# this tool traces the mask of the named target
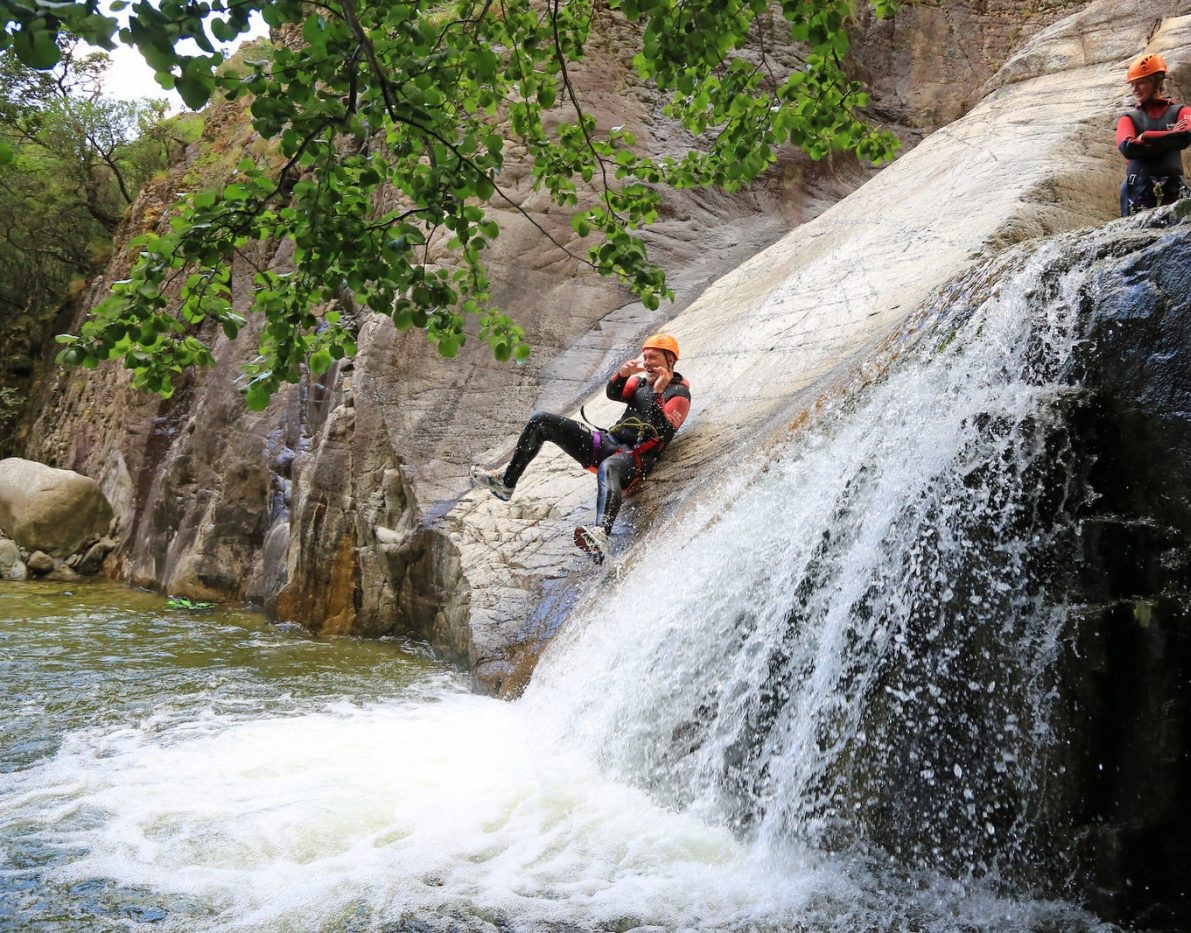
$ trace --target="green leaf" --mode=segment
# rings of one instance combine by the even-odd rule
[[[259,335],[259,359],[247,368],[246,403],[261,410],[279,386],[321,371],[357,350],[340,321],[319,311],[348,290],[374,311],[389,312],[397,328],[419,327],[443,356],[456,355],[475,321],[493,357],[523,362],[531,354],[523,331],[491,304],[487,244],[501,232],[492,213],[506,154],[525,160],[533,197],[545,213],[564,210],[600,272],[628,286],[651,309],[672,296],[662,271],[649,259],[640,229],[659,219],[664,187],[738,190],[774,163],[778,144],[794,143],[815,159],[843,149],[876,162],[892,158],[896,141],[855,117],[865,93],[839,66],[853,0],[777,0],[786,21],[766,21],[768,0],[684,4],[668,0],[609,0],[641,30],[633,67],[662,96],[661,110],[701,141],[702,148],[656,156],[656,134],[641,142],[621,124],[610,127],[574,110],[561,89],[564,69],[583,57],[591,36],[591,0],[549,5],[555,15],[538,17],[535,4],[504,4],[499,15],[478,16],[459,29],[447,4],[398,2],[362,5],[350,29],[341,6],[288,0],[148,0],[131,4],[121,38],[137,46],[165,84],[173,83],[187,106],[200,109],[219,91],[250,102],[251,131],[199,139],[179,183],[185,194],[169,212],[167,234],[143,237],[133,268],[64,348],[80,365],[121,358],[138,387],[168,395],[185,368],[213,361],[192,328],[205,317],[219,322],[229,339],[249,323],[231,311],[229,270],[238,255],[252,258],[257,243],[281,244],[293,254],[293,272],[258,271],[253,277],[251,331]],[[0,37],[29,57],[55,62],[58,25],[103,46],[117,25],[77,0],[7,0],[21,19]],[[265,44],[235,73],[216,74],[222,54],[194,55],[184,41],[203,47],[243,34],[254,11],[273,27],[294,23],[304,42]],[[811,45],[786,67],[756,68],[753,42],[762,26]],[[424,245],[430,238],[456,249],[448,269]],[[17,162],[10,138],[0,161]],[[118,158],[137,165],[140,153],[122,152]],[[874,0],[880,12],[892,9],[892,0]]]
[[[249,386],[245,396],[246,403],[248,408],[253,411],[262,411],[268,406],[272,393],[267,383],[263,380],[256,380]]]
[[[0,141],[0,165],[8,163],[12,161],[14,157],[14,154],[11,148],[2,141]]]
[[[321,349],[310,355],[309,365],[312,372],[316,374],[321,374],[326,372],[332,364],[333,359],[328,349]]]
[[[46,29],[39,19],[26,25],[13,36],[13,48],[20,61],[32,68],[44,70],[50,68],[60,60],[61,54],[57,44],[57,32]]]
[[[183,74],[175,79],[175,88],[185,104],[192,110],[200,110],[206,105],[212,92],[214,83],[212,79]]]

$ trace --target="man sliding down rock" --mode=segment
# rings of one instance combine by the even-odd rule
[[[506,501],[512,496],[516,484],[546,440],[552,442],[586,468],[597,474],[598,482],[596,523],[575,528],[575,544],[601,563],[608,550],[608,538],[625,495],[634,492],[654,466],[688,414],[691,400],[689,382],[673,369],[680,355],[677,340],[669,334],[656,334],[644,340],[641,356],[624,363],[611,378],[605,390],[608,398],[626,403],[624,414],[610,429],[596,429],[566,417],[539,411],[530,418],[520,436],[512,459],[505,470],[486,470],[474,465],[469,472],[474,485],[491,491],[499,499]]]

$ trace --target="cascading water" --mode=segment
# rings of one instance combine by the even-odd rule
[[[1081,272],[1061,270],[1062,239],[1035,254],[1022,251],[974,272],[921,313],[914,333],[889,350],[867,385],[819,413],[809,428],[726,477],[707,481],[703,505],[660,529],[577,610],[542,662],[527,695],[514,705],[463,695],[438,683],[383,701],[346,699],[312,711],[208,708],[193,722],[148,718],[126,729],[76,724],[55,754],[0,779],[0,835],[54,820],[45,875],[65,884],[107,878],[129,890],[168,892],[163,923],[270,929],[630,929],[651,923],[669,929],[1092,929],[1098,924],[1072,905],[1030,899],[1029,873],[1043,871],[1061,888],[1063,851],[1047,844],[1046,766],[1035,751],[1048,742],[1051,680],[1064,608],[1048,599],[1084,488],[1066,447],[1065,414],[1080,401],[1070,375],[1079,335]]]
[[[650,553],[624,584],[590,611],[595,617],[541,667],[527,702],[558,713],[557,733],[577,735],[615,772],[771,848],[792,839],[835,848],[873,840],[914,865],[964,872],[1010,867],[1025,830],[1036,822],[1041,776],[1029,760],[1047,730],[1047,680],[1062,615],[1045,597],[1056,553],[1070,547],[1072,504],[1080,486],[1064,457],[1066,412],[1079,398],[1068,380],[1077,335],[1078,274],[1047,283],[1041,270],[1053,270],[1057,245],[1019,267],[977,308],[956,288],[925,312],[924,337],[881,382],[818,418],[818,427],[775,457],[758,458],[750,475],[734,477],[703,513],[662,534],[674,559]]]

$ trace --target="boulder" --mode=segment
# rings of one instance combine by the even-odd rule
[[[43,575],[53,570],[55,565],[54,559],[43,551],[39,550],[32,553],[26,563],[29,571],[36,575]]]
[[[93,575],[99,572],[108,554],[116,548],[116,542],[107,536],[92,545],[76,563],[71,565],[79,573],[85,575]]]
[[[80,575],[65,564],[61,564],[43,577],[44,580],[54,582],[76,582],[81,579]]]
[[[40,550],[52,556],[67,557],[87,540],[99,537],[108,531],[113,515],[111,507],[99,486],[94,480],[73,471],[52,468],[38,462],[16,458],[0,459],[0,529],[29,551]]]
[[[18,546],[8,538],[0,537],[0,579],[7,580],[24,580],[27,576],[26,565],[22,562]]]

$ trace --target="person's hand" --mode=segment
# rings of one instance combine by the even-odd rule
[[[653,389],[655,393],[660,393],[664,391],[671,381],[672,375],[668,370],[663,369],[653,381]]]
[[[618,378],[626,379],[633,375],[644,371],[644,362],[642,357],[636,357],[622,364],[618,371]]]
[[[1176,123],[1172,128],[1173,131],[1180,132],[1184,132],[1191,131],[1191,118],[1183,118]]]

